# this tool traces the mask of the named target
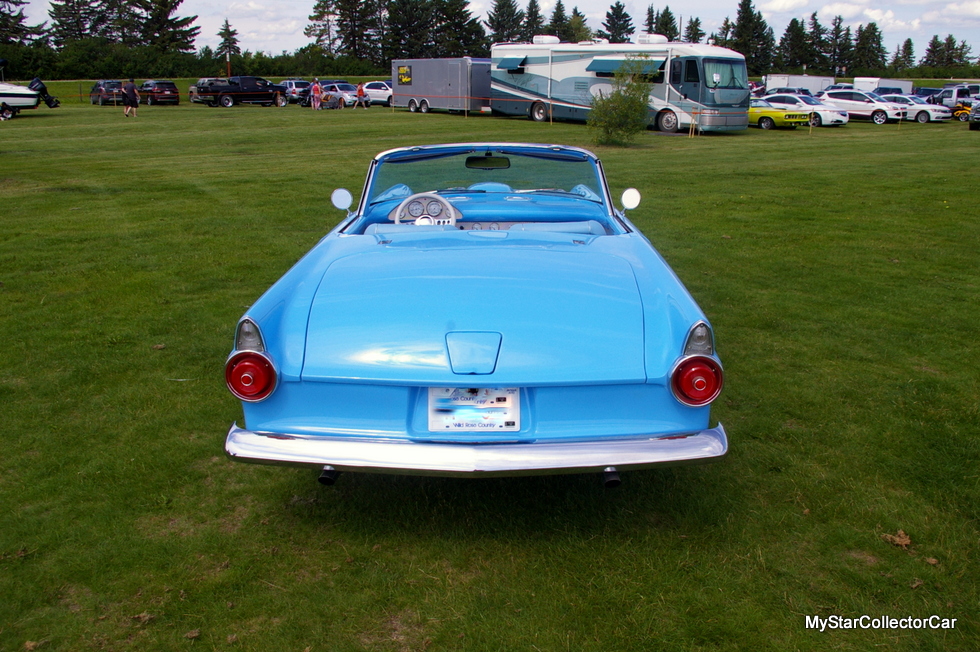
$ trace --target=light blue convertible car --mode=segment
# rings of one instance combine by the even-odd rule
[[[710,324],[675,274],[646,239],[614,205],[598,158],[586,150],[552,144],[469,143],[402,148],[381,153],[371,163],[359,205],[250,308],[239,322],[225,371],[228,387],[243,403],[245,429],[233,424],[226,438],[226,453],[236,461],[317,467],[323,484],[332,484],[341,471],[482,477],[558,473],[602,472],[607,485],[619,484],[618,470],[709,461],[726,455],[728,444],[723,426],[709,427],[709,406],[722,390],[723,373]],[[350,209],[352,194],[342,189],[333,193],[335,207]],[[621,200],[627,210],[639,204],[639,192],[630,188]]]

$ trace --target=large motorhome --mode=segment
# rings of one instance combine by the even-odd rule
[[[670,132],[693,127],[702,131],[732,131],[745,129],[748,123],[749,89],[744,56],[736,51],[710,45],[670,42],[663,36],[644,34],[639,37],[639,43],[609,43],[603,40],[577,43],[560,43],[554,36],[536,36],[533,43],[494,44],[491,49],[491,106],[494,112],[509,115],[526,115],[536,121],[555,119],[586,120],[594,97],[611,93],[614,73],[628,60],[637,59],[652,84],[649,99],[649,121],[661,131]]]

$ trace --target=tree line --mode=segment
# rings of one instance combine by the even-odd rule
[[[28,0],[0,0],[0,57],[8,60],[6,76],[18,78],[183,77],[219,75],[225,72],[225,57],[230,58],[235,73],[272,76],[351,75],[388,74],[392,59],[471,56],[488,57],[491,42],[529,42],[534,35],[551,34],[568,43],[602,38],[614,43],[630,42],[638,28],[620,0],[611,5],[600,28],[593,31],[576,5],[568,12],[562,0],[557,1],[549,17],[543,14],[538,0],[528,0],[523,8],[516,0],[495,0],[484,22],[473,16],[467,0],[317,0],[304,33],[312,42],[292,52],[272,53],[241,51],[236,30],[227,18],[219,34],[219,47],[194,49],[201,29],[194,25],[198,17],[177,15],[183,0],[51,0],[48,22],[29,26],[22,11]],[[966,41],[935,35],[918,58],[912,40],[907,39],[890,54],[883,46],[883,35],[874,21],[851,30],[838,15],[825,27],[816,14],[790,21],[779,40],[751,0],[739,0],[734,21],[726,17],[717,32],[706,34],[698,17],[677,15],[668,7],[648,6],[640,31],[665,35],[670,41],[711,42],[745,54],[749,75],[783,72],[851,76],[868,74],[928,77],[977,76],[979,64]]]

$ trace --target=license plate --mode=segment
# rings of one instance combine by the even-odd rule
[[[468,432],[485,431],[506,432],[516,432],[520,430],[520,388],[428,388],[428,427],[430,432],[445,432],[449,431]]]

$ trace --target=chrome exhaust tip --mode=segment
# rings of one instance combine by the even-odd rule
[[[340,475],[340,472],[328,465],[323,467],[323,469],[317,480],[321,484],[327,486],[333,486]]]
[[[618,487],[622,483],[616,467],[606,467],[603,471],[603,484],[605,488],[609,489]]]

